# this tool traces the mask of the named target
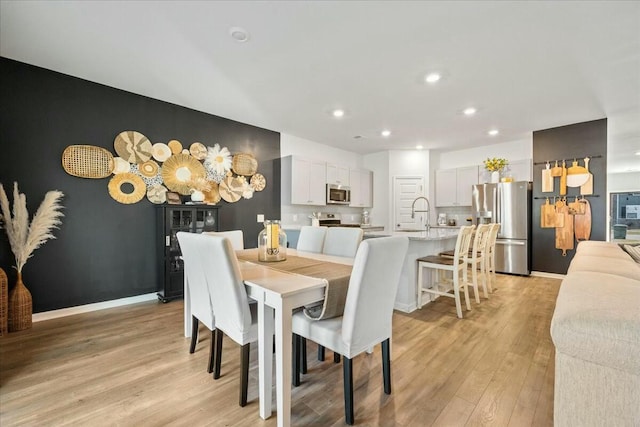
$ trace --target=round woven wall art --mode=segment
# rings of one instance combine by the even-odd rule
[[[149,187],[147,191],[147,199],[152,203],[157,204],[161,204],[166,202],[167,198],[167,192],[168,192],[167,188],[160,184],[156,184]]]
[[[65,148],[62,155],[62,166],[67,173],[73,176],[84,178],[104,178],[110,175],[114,168],[114,162],[113,155],[107,150],[103,148],[89,145],[72,145]]]
[[[234,177],[228,176],[221,182],[219,186],[219,190],[221,198],[230,203],[237,202],[242,196],[244,189],[244,180],[240,177]]]
[[[214,181],[209,180],[208,183],[211,189],[211,190],[207,191],[203,191],[203,193],[205,197],[204,202],[208,204],[214,204],[218,203],[221,199],[221,197],[219,191],[219,184]]]
[[[196,142],[190,145],[189,151],[192,156],[198,160],[204,160],[206,157],[208,152],[206,147],[201,143],[200,142]]]
[[[144,197],[146,193],[146,186],[142,178],[132,173],[127,172],[115,175],[110,179],[108,186],[109,193],[113,199],[123,204],[131,204],[136,203]],[[122,191],[122,185],[130,183],[133,187],[133,191],[130,193],[126,193]]]
[[[148,160],[152,157],[152,145],[148,138],[139,132],[133,131],[126,131],[121,133],[115,138],[114,145],[116,153],[121,157],[131,163],[142,163]]]
[[[131,171],[131,164],[127,161],[124,159],[120,157],[115,157],[114,159],[114,163],[113,174],[119,174],[129,172]]]
[[[240,153],[233,156],[232,164],[232,168],[235,173],[239,175],[243,175],[248,176],[254,175],[257,171],[258,167],[258,163],[252,154],[246,153]]]
[[[147,177],[154,177],[158,172],[158,168],[159,168],[158,164],[154,161],[153,160],[149,160],[139,165],[139,170],[141,174]]]
[[[266,187],[266,178],[261,174],[257,173],[251,177],[250,182],[251,187],[256,191],[263,191]]]
[[[172,152],[168,145],[163,143],[154,143],[152,149],[152,153],[153,157],[156,161],[163,162],[167,160],[172,154]]]
[[[180,154],[183,148],[181,143],[177,140],[171,140],[167,144],[173,154]]]
[[[162,170],[162,177],[165,184],[171,191],[177,192],[182,195],[189,195],[190,191],[189,182],[196,178],[205,178],[206,172],[203,165],[193,157],[187,154],[175,154],[168,159],[163,165]]]

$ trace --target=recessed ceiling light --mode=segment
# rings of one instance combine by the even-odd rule
[[[415,148],[418,150],[422,150],[424,147],[421,145],[417,145]]]
[[[434,83],[440,80],[441,79],[441,75],[438,73],[430,73],[425,77],[425,81],[429,83]]]
[[[389,137],[391,135],[391,131],[389,130],[383,130],[381,133],[382,136],[385,137]]]
[[[489,131],[488,130],[488,134],[491,136],[495,136],[499,134],[499,131],[497,129],[493,129]]]
[[[473,115],[477,112],[476,108],[470,107],[463,110],[463,113],[468,116],[472,116]]]
[[[339,118],[343,117],[345,113],[344,110],[338,109],[337,109],[332,112],[332,113],[334,117]]]
[[[244,42],[248,41],[250,37],[249,33],[244,29],[240,27],[233,27],[229,29],[229,34],[235,41],[243,43]]]
[[[636,151],[638,152],[635,152],[635,156],[636,155],[640,156],[640,151]]]

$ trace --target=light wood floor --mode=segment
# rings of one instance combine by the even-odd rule
[[[167,304],[151,302],[35,323],[33,329],[0,337],[0,424],[4,427],[19,425],[92,425],[153,426],[157,425],[220,426],[275,426],[275,415],[265,421],[258,417],[257,352],[252,348],[248,406],[238,407],[239,369],[239,347],[226,338],[223,353],[222,377],[215,382],[206,372],[209,338],[206,328],[201,328],[201,339],[194,354],[188,354],[189,341],[183,337],[182,301],[174,301]],[[381,358],[379,345],[372,355],[360,355],[354,361],[354,393],[356,426],[553,426],[554,351],[549,332],[549,328],[560,280],[499,275],[497,291],[479,305],[474,304],[463,320],[456,319],[453,299],[443,298],[411,314],[395,313],[392,353],[392,393],[389,397],[382,392]],[[299,426],[315,425],[320,426],[344,425],[341,365],[333,363],[330,351],[325,362],[317,362],[315,345],[309,344],[309,371],[292,395],[292,424]]]

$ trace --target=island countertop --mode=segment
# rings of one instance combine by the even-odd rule
[[[440,228],[436,229],[432,228],[428,233],[426,231],[397,231],[393,232],[381,231],[365,231],[365,238],[396,236],[404,236],[409,238],[409,240],[422,241],[437,241],[450,239],[457,236],[459,229],[446,229]]]

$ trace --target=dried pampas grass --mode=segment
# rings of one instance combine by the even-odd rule
[[[16,268],[19,273],[35,250],[47,241],[56,237],[51,232],[61,224],[61,217],[64,216],[61,211],[63,207],[60,203],[64,193],[56,190],[47,192],[45,197],[29,225],[29,215],[26,205],[26,195],[19,193],[17,182],[14,182],[13,201],[13,215],[11,215],[9,201],[2,184],[0,184],[0,206],[2,210],[2,226],[6,230],[10,245],[16,260]]]

